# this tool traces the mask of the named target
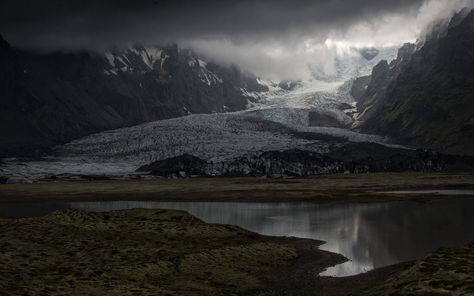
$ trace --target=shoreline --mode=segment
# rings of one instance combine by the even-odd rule
[[[36,268],[47,266],[44,276],[48,277],[56,274],[56,267],[52,263],[67,255],[68,260],[62,260],[60,270],[74,267],[76,276],[68,276],[68,282],[60,281],[47,285],[42,278],[43,274],[37,275],[22,284],[22,291],[36,291],[46,286],[54,296],[56,291],[70,290],[70,283],[74,283],[74,289],[79,288],[84,284],[82,274],[92,272],[95,276],[85,283],[89,285],[98,286],[102,285],[102,277],[109,279],[107,268],[103,271],[102,260],[124,270],[142,267],[128,267],[128,255],[136,246],[136,241],[146,239],[157,225],[160,230],[153,234],[163,238],[156,241],[164,243],[159,249],[170,249],[171,254],[158,260],[169,260],[179,267],[191,257],[201,260],[213,252],[240,252],[239,248],[245,250],[246,256],[271,256],[266,259],[244,259],[247,263],[241,271],[235,269],[236,261],[242,255],[212,255],[206,264],[221,266],[217,272],[209,272],[212,278],[216,277],[217,282],[206,282],[206,289],[223,289],[228,292],[240,281],[243,286],[236,289],[250,289],[241,295],[268,296],[293,295],[315,295],[315,292],[324,291],[326,295],[344,295],[361,291],[368,288],[375,283],[381,283],[414,263],[403,263],[372,270],[368,272],[348,277],[333,277],[319,276],[325,269],[348,261],[343,255],[319,249],[325,241],[292,237],[282,237],[261,235],[236,226],[205,223],[183,211],[155,209],[151,210],[137,209],[94,213],[76,210],[61,210],[41,217],[13,219],[0,219],[0,227],[5,233],[0,239],[0,243],[6,244],[8,250],[0,258],[7,270],[11,264],[18,267],[0,277],[0,281],[6,290],[15,293],[17,287],[12,281],[17,271],[31,275]],[[181,277],[186,276],[184,283],[185,290],[203,282],[202,274],[206,269],[198,261],[192,270],[187,271],[181,267],[174,271],[174,276]],[[127,289],[141,289],[146,293],[150,287],[145,284],[148,277],[154,278],[151,260],[146,266],[150,273],[144,280],[140,277],[131,281],[128,275],[125,279]],[[206,242],[199,246],[182,244],[178,251],[171,251],[177,242],[197,239],[196,235]],[[93,250],[100,250],[101,256],[82,254],[82,245]],[[155,253],[153,243],[139,252],[147,258],[147,253]],[[264,254],[253,253],[254,246],[265,247]],[[225,284],[223,288],[220,282],[222,277],[237,281]],[[172,293],[168,295],[182,295],[178,292],[183,287],[175,287],[168,283],[172,289],[177,289],[177,294]],[[117,235],[116,229],[120,229],[121,237],[113,239],[109,235]],[[9,244],[9,235],[14,235],[16,244]],[[33,265],[20,263],[33,257]],[[177,236],[176,231],[183,234],[167,241],[167,235]],[[42,255],[50,252],[55,253],[54,257]],[[285,259],[277,259],[280,255],[285,254]],[[207,295],[205,291],[193,295]],[[164,272],[157,269],[157,276]],[[138,235],[134,231],[144,231]],[[90,262],[85,266],[82,261]],[[77,229],[73,233],[68,229]],[[296,255],[290,255],[293,249]],[[240,275],[234,279],[234,273]],[[188,225],[183,229],[182,223]],[[209,241],[214,235],[218,236]],[[100,231],[97,236],[96,229]],[[39,238],[41,245],[37,244]]]
[[[272,269],[264,282],[273,289],[269,292],[248,295],[274,296],[287,295],[314,295],[314,291],[319,291],[324,295],[358,295],[376,285],[381,285],[387,281],[398,277],[403,272],[413,267],[417,261],[396,264],[374,269],[367,272],[345,277],[329,277],[317,275],[327,268],[348,261],[343,255],[319,249],[325,241],[290,237],[274,237],[255,234],[253,240],[261,242],[268,242],[280,245],[286,245],[297,250],[298,256],[289,265]],[[68,182],[33,184],[0,185],[0,203],[56,202],[79,201],[99,201],[97,196],[101,196],[103,201],[118,201],[116,193],[121,191],[122,185],[129,188],[130,183],[113,181],[101,182]],[[379,190],[388,191],[399,186],[393,179],[385,178],[385,182],[381,185],[373,186],[362,182],[359,186],[357,191],[353,185],[354,178],[348,178],[344,175],[336,178],[314,179],[302,179],[284,180],[283,184],[298,184],[308,185],[307,182],[326,181],[330,179],[340,182],[341,177],[351,184],[344,184],[351,189],[340,190],[325,197],[321,196],[317,198],[303,199],[296,197],[285,199],[275,196],[268,198],[262,197],[255,201],[255,195],[240,200],[226,199],[214,199],[216,195],[223,192],[218,190],[211,191],[215,195],[197,201],[216,202],[284,202],[347,203],[402,201],[408,200],[426,202],[439,199],[468,198],[473,196],[435,196],[431,194],[410,196],[384,196],[376,191],[370,196],[365,195],[376,186]],[[452,175],[430,175],[418,176],[418,183],[411,180],[408,189],[434,189],[430,182],[419,182],[427,178],[442,182],[435,189],[472,189],[470,182],[472,175],[464,175],[465,181],[460,183],[449,182]],[[189,192],[197,188],[203,190],[199,186],[215,180],[202,179],[196,184],[192,184],[196,179],[189,180],[163,180],[159,185],[174,185],[170,188],[176,188],[176,184],[181,185],[185,184],[194,186],[178,193]],[[222,184],[232,184],[244,182],[261,184],[260,180],[250,179],[226,179],[218,181]],[[123,200],[143,200],[140,194],[132,195],[128,193],[122,193]],[[135,181],[134,185],[139,186],[157,184],[150,181]],[[144,190],[148,197],[164,190],[158,191],[153,186],[152,190]],[[6,187],[16,187],[5,197],[2,193]],[[263,185],[273,184],[275,187],[282,183],[271,179]],[[191,198],[179,198],[175,197],[171,201],[195,201]],[[390,174],[400,180],[405,178],[413,178],[414,175],[404,176]],[[152,201],[164,201],[163,196],[146,199]],[[388,174],[369,177],[378,180]],[[318,193],[329,189],[325,187],[313,192]],[[11,219],[4,219],[0,217],[0,222]],[[359,177],[358,181],[368,181]],[[101,195],[99,189],[106,190]],[[95,215],[102,215],[108,212],[102,212]],[[41,193],[38,197],[34,197],[36,193]],[[41,219],[42,216],[29,219]],[[407,186],[399,189],[407,190]],[[227,225],[221,225],[225,227],[234,227]],[[93,187],[86,190],[88,185]],[[119,210],[125,212],[132,210]]]
[[[319,249],[324,241],[291,237],[277,237],[261,235],[236,226],[206,223],[183,211],[134,209],[95,213],[76,210],[57,211],[41,217],[13,219],[0,219],[0,228],[3,232],[0,243],[7,247],[0,255],[0,271],[10,270],[9,274],[0,272],[0,283],[6,292],[16,293],[18,288],[14,279],[23,273],[21,291],[41,291],[45,286],[51,292],[80,289],[89,286],[99,287],[111,280],[125,283],[126,289],[142,289],[144,293],[163,288],[163,282],[169,291],[175,291],[166,295],[179,295],[203,284],[193,295],[206,295],[210,290],[231,292],[235,289],[246,295],[304,295],[311,292],[318,274],[327,268],[348,261],[342,255]],[[67,279],[47,284],[46,280],[61,270],[71,269],[75,270]],[[116,268],[124,271],[125,278],[113,277]],[[173,277],[183,278],[183,286],[174,286]],[[155,282],[148,279],[157,277],[160,286],[154,288]],[[84,282],[85,273],[92,273],[93,277]],[[135,260],[148,262],[144,265],[136,264]],[[147,269],[145,277],[140,276],[143,268]],[[39,268],[44,271],[39,274],[33,271]],[[111,271],[104,264],[114,266]],[[55,261],[63,262],[57,267]],[[209,266],[214,266],[215,270],[209,270]],[[104,291],[105,295],[115,295]],[[210,276],[210,281],[203,279]]]
[[[76,210],[63,210],[42,217],[15,219],[0,219],[0,243],[7,247],[0,255],[0,282],[6,291],[16,295],[19,290],[34,293],[47,290],[49,295],[62,295],[66,292],[94,288],[102,291],[100,295],[122,295],[131,289],[144,295],[153,295],[164,288],[167,296],[182,295],[192,291],[195,296],[214,295],[289,296],[324,295],[328,296],[357,295],[374,296],[396,291],[401,295],[410,295],[414,291],[439,292],[454,285],[458,291],[472,291],[472,287],[460,277],[452,277],[451,269],[443,270],[443,266],[448,263],[456,274],[473,278],[470,274],[474,243],[464,247],[439,249],[418,260],[390,265],[348,277],[330,277],[317,275],[327,268],[348,261],[345,256],[318,248],[325,242],[319,240],[290,237],[280,237],[261,235],[236,226],[206,223],[183,211],[134,209],[95,213]],[[57,274],[66,270],[73,270],[67,279]],[[174,278],[180,278],[180,285],[174,284]],[[50,283],[50,278],[58,278]],[[37,273],[39,267],[43,272]]]

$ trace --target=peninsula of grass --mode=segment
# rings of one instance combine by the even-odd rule
[[[267,290],[275,270],[289,268],[298,256],[298,251],[290,239],[275,239],[264,237],[235,226],[207,224],[185,212],[172,210],[153,210],[136,209],[103,213],[91,213],[74,210],[58,211],[41,218],[0,219],[0,295],[18,296],[23,295],[175,295],[255,295]],[[323,263],[321,268],[343,261],[342,256],[334,255],[332,263]],[[317,258],[328,252],[318,251],[313,252]],[[316,246],[322,242],[312,241]]]

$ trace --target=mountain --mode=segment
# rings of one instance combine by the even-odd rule
[[[247,105],[255,97],[248,95],[268,90],[267,86],[260,84],[255,76],[244,72],[235,67],[226,67],[211,63],[207,63],[191,51],[173,46],[147,48],[142,46],[135,46],[123,49],[116,48],[105,52],[72,52],[38,53],[20,50],[11,46],[0,35],[0,135],[0,156],[31,155],[42,152],[51,147],[92,133],[195,113],[207,113],[233,111],[245,109]]]
[[[474,10],[463,9],[449,21],[435,24],[425,38],[417,44],[405,44],[399,51],[397,59],[389,63],[382,61],[373,68],[371,78],[364,95],[359,98],[358,109],[359,114],[355,127],[365,132],[387,135],[400,142],[415,147],[428,147],[451,154],[474,155]],[[362,87],[358,83],[356,93]]]

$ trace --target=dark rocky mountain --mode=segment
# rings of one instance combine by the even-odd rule
[[[195,175],[204,175],[208,164],[206,161],[192,155],[184,154],[177,157],[174,157],[154,162],[148,165],[143,166],[136,170],[139,172],[149,172],[154,175],[166,176],[174,174],[178,176]]]
[[[428,147],[447,153],[466,155],[474,155],[474,11],[464,9],[453,17],[450,22],[441,22],[433,26],[432,30],[418,45],[406,44],[399,51],[398,58],[389,64],[385,61],[380,62],[373,70],[370,82],[365,93],[360,99],[358,106],[360,124],[358,126],[362,131],[387,135],[401,142],[414,147]]]
[[[367,90],[368,86],[371,81],[371,76],[369,75],[370,76],[365,76],[359,77],[353,80],[350,93],[355,100],[357,102],[358,102],[363,99]]]
[[[0,36],[0,156],[32,155],[35,151],[39,153],[52,146],[92,133],[162,119],[176,117],[192,113],[205,113],[243,110],[252,98],[248,93],[269,90],[266,86],[260,85],[255,76],[241,71],[235,67],[226,67],[211,63],[206,63],[192,52],[175,46],[147,48],[140,46],[124,49],[114,49],[105,53],[87,52],[78,52],[70,53],[62,52],[43,54],[14,49]]]
[[[211,163],[187,154],[154,162],[148,165],[140,167],[137,171],[142,172],[149,172],[153,175],[176,178],[196,175],[201,176],[265,176],[274,177],[297,176],[307,176],[347,172],[354,173],[383,172],[426,171],[474,171],[474,157],[455,156],[436,153],[430,150],[412,150],[388,147],[373,143],[349,143],[329,153],[323,154],[296,149],[281,151],[271,151],[240,157],[227,161]]]
[[[401,71],[409,60],[415,49],[415,44],[406,44],[400,48],[396,59],[389,64],[386,60],[383,60],[376,65],[372,70],[372,74],[369,78],[363,77],[355,80],[351,92],[352,93],[356,94],[357,107],[358,111],[361,115],[358,119],[362,121],[364,128],[368,127],[369,119],[374,118],[378,116],[382,116],[386,114],[385,106],[387,98],[387,92],[392,83],[397,79]],[[362,93],[361,89],[365,89],[365,92]]]

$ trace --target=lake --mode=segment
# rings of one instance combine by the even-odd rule
[[[405,201],[401,202],[316,204],[304,202],[282,203],[192,202],[119,201],[91,202],[60,202],[0,204],[0,216],[23,217],[42,215],[55,210],[72,208],[90,211],[105,211],[135,208],[159,208],[184,210],[209,223],[233,224],[264,235],[281,236],[290,236],[323,240],[327,242],[319,248],[347,256],[351,260],[329,269],[320,275],[335,276],[345,276],[357,274],[388,265],[420,258],[440,247],[460,246],[474,240],[474,198],[455,198],[426,202]]]

